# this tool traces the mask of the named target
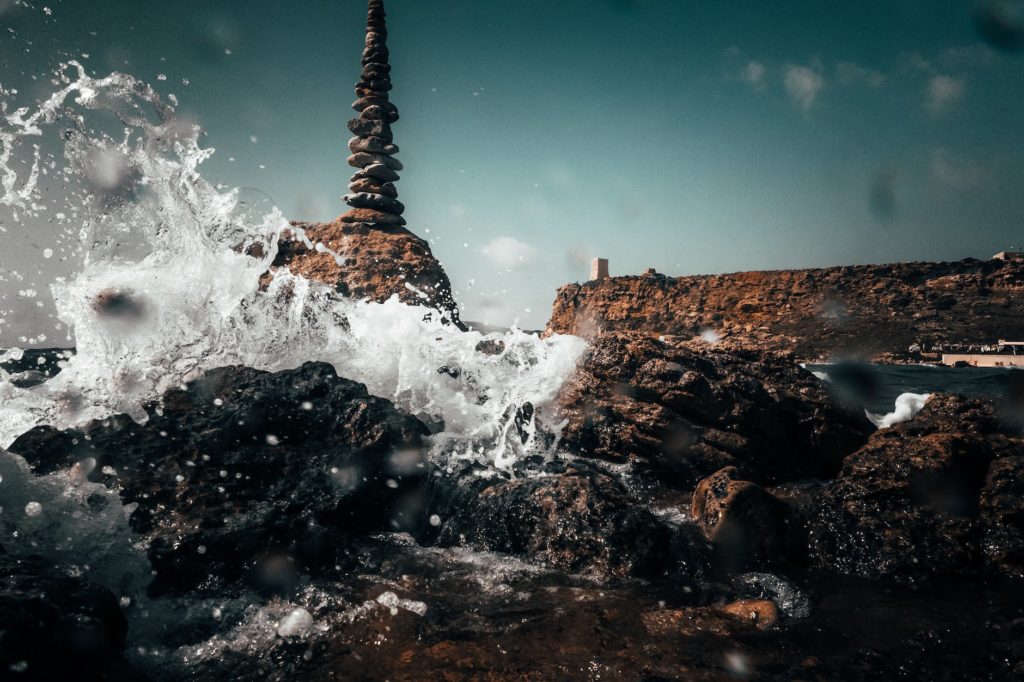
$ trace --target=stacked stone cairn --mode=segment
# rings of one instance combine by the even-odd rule
[[[361,224],[371,228],[391,228],[405,225],[405,219],[401,217],[405,207],[397,198],[398,194],[394,184],[404,166],[393,156],[400,150],[393,143],[391,124],[399,119],[397,107],[389,101],[389,92],[392,88],[390,76],[389,53],[386,43],[387,33],[383,0],[369,0],[368,22],[365,46],[362,56],[362,75],[354,90],[358,98],[353,104],[353,108],[360,116],[347,124],[349,129],[355,136],[347,143],[351,154],[347,160],[349,165],[359,169],[353,176],[344,200],[352,209],[340,217],[343,222]]]

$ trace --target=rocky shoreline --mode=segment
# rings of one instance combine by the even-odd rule
[[[45,551],[5,541],[0,666],[49,675],[87,670],[85,679],[151,679],[158,661],[162,679],[213,679],[235,670],[241,679],[320,679],[341,671],[368,679],[590,679],[594,675],[651,679],[876,679],[900,674],[907,679],[1010,679],[1024,674],[1020,580],[1024,577],[1024,435],[992,402],[936,395],[913,420],[877,432],[863,417],[847,412],[789,356],[750,350],[738,352],[631,331],[597,335],[553,408],[564,424],[560,447],[547,459],[521,462],[515,474],[496,474],[473,464],[444,469],[424,456],[428,427],[320,363],[271,374],[242,367],[217,369],[150,404],[145,425],[120,415],[67,432],[39,426],[15,441],[4,458],[4,483],[13,484],[20,457],[36,476],[78,476],[119,496],[153,573],[141,597],[127,602]],[[144,636],[127,632],[124,624],[183,602],[208,605],[181,619],[156,618]],[[23,644],[55,628],[69,634],[42,651]],[[29,512],[7,502],[2,523],[24,523]],[[981,609],[976,619],[961,619],[964,604]],[[970,655],[950,656],[949,646],[975,647]]]

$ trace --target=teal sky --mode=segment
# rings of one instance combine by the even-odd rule
[[[612,274],[640,273],[649,266],[672,275],[881,262],[986,257],[1024,241],[1024,53],[1000,52],[983,42],[971,19],[976,2],[910,0],[706,2],[675,0],[610,0],[483,2],[476,0],[387,0],[395,101],[403,117],[393,128],[406,170],[398,186],[412,231],[430,240],[471,320],[542,327],[559,284],[586,279],[591,256],[609,257]],[[352,170],[343,163],[366,10],[363,0],[204,2],[81,0],[20,3],[0,0],[0,83],[46,91],[31,80],[69,52],[100,74],[125,70],[180,98],[180,112],[200,122],[217,153],[203,168],[210,180],[262,190],[292,219],[330,219],[345,210],[340,198]],[[9,285],[0,285],[9,321],[0,340],[53,325],[44,308],[26,307]],[[39,233],[21,226],[5,232],[0,268],[10,268],[9,258],[30,259]],[[39,285],[50,272],[40,258]]]

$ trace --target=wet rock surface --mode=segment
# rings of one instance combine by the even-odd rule
[[[458,492],[450,506],[450,514],[443,523],[438,541],[441,546],[462,545],[520,556],[569,573],[591,575],[599,578],[620,577],[672,577],[693,580],[703,576],[707,560],[707,548],[699,534],[670,526],[643,507],[615,475],[592,464],[580,463],[555,463],[538,476],[507,481],[483,481]]]
[[[691,490],[699,480],[726,466],[735,466],[766,483],[835,475],[844,456],[858,448],[873,428],[862,415],[852,414],[839,406],[815,377],[797,367],[792,357],[762,352],[711,349],[676,338],[656,339],[642,333],[605,333],[597,336],[559,396],[559,407],[568,422],[563,432],[564,447],[580,455],[618,462],[631,462],[663,483]]]
[[[810,559],[816,566],[843,573],[869,577],[912,581],[936,576],[989,570],[1019,574],[1023,518],[1013,497],[1024,439],[1016,429],[1005,425],[992,402],[942,395],[933,397],[912,420],[876,432],[862,449],[848,456],[837,479],[825,487],[815,501],[816,510],[809,524]]]
[[[611,331],[644,331],[654,334],[694,336],[711,329],[727,344],[791,352],[802,362],[850,355],[919,362],[921,357],[907,352],[912,343],[930,346],[938,342],[994,343],[998,338],[1024,338],[1024,262],[967,260],[947,263],[911,263],[677,277],[655,276],[625,276],[563,286],[557,294],[547,331],[590,336],[599,329]]]
[[[77,465],[88,472],[89,479],[119,489],[124,503],[137,505],[129,518],[131,528],[145,538],[155,574],[151,592],[211,589],[243,579],[274,593],[299,567],[311,570],[333,566],[345,546],[345,535],[412,528],[425,522],[421,485],[427,473],[422,447],[427,428],[414,418],[397,411],[389,401],[369,396],[363,385],[337,377],[332,366],[308,362],[300,368],[272,374],[238,366],[214,370],[181,389],[169,391],[160,402],[147,406],[148,422],[140,425],[123,415],[92,423],[81,430],[60,431],[40,426],[17,439],[10,450],[24,457],[38,475]]]
[[[76,574],[72,567],[57,564],[37,556],[15,558],[4,554],[0,547],[0,679],[43,681],[62,679],[99,680],[137,680],[143,678],[121,658],[129,625],[111,591],[90,583]]]
[[[129,522],[146,544],[154,573],[147,602],[128,605],[130,664],[155,680],[247,679],[697,679],[1012,679],[1024,669],[1024,597],[1017,576],[1020,443],[990,403],[936,396],[914,420],[875,434],[847,457],[835,481],[788,481],[762,489],[748,464],[711,472],[684,503],[684,487],[673,518],[651,511],[650,486],[626,466],[564,458],[522,467],[514,477],[471,465],[445,472],[422,461],[426,427],[322,364],[272,374],[236,367],[217,370],[150,405],[145,426],[119,416],[71,432],[37,427],[12,445],[41,473],[74,466],[94,480],[115,487],[133,511]],[[107,664],[121,666],[117,650],[125,634],[113,595],[102,590],[103,624],[115,624]],[[791,526],[811,527],[810,555],[820,572],[808,571],[790,556],[801,537]],[[970,521],[954,536],[942,513]],[[926,575],[911,591],[891,578]],[[37,563],[27,572],[36,585],[50,569]],[[818,535],[826,518],[835,544],[829,545]],[[704,400],[704,414],[732,403]],[[859,494],[874,495],[875,506],[860,503]],[[956,481],[969,480],[964,499]],[[54,612],[69,610],[59,598]],[[900,538],[912,532],[913,547]]]

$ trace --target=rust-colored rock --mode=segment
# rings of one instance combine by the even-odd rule
[[[889,360],[936,360],[938,356],[908,352],[913,343],[929,348],[940,342],[992,343],[1001,338],[1024,339],[1024,262],[968,260],[949,263],[906,263],[773,272],[753,272],[672,278],[660,275],[619,277],[563,286],[558,293],[546,331],[589,336],[598,329],[644,331],[649,333],[692,336],[712,329],[724,343],[754,345],[760,348],[791,351],[801,360],[811,361],[847,353]]]
[[[359,223],[373,225],[404,226],[406,223],[405,219],[400,216],[373,209],[358,208],[354,208],[341,215],[338,220],[345,223]]]
[[[770,630],[778,624],[779,614],[775,603],[769,600],[749,600],[745,599],[733,602],[720,607],[721,611],[742,621],[750,623],[763,630]]]
[[[280,242],[278,254],[273,264],[274,268],[286,266],[293,272],[315,281],[330,285],[343,294],[355,298],[382,302],[396,294],[404,303],[435,308],[449,321],[460,324],[458,308],[452,296],[450,282],[443,268],[433,255],[427,242],[403,228],[378,229],[337,220],[327,223],[291,223],[301,229],[313,243],[320,243],[347,259],[341,267],[331,253],[308,249],[303,242],[289,234]]]

